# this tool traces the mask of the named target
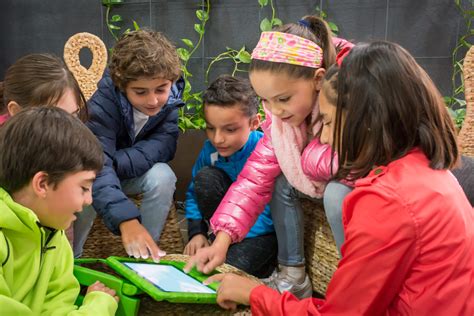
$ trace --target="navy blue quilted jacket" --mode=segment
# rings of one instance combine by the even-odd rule
[[[107,227],[115,234],[119,234],[119,224],[125,221],[136,218],[141,220],[139,210],[134,204],[121,190],[120,181],[138,177],[144,174],[155,164],[159,162],[168,162],[173,159],[176,150],[178,134],[178,108],[184,105],[181,99],[184,88],[184,82],[181,78],[173,85],[167,103],[157,115],[151,117],[135,138],[134,133],[133,108],[127,98],[113,83],[107,71],[98,84],[98,89],[91,98],[88,103],[90,117],[87,125],[99,140],[103,148],[105,156],[104,168],[99,172],[93,186],[93,206],[96,211],[103,219]]]

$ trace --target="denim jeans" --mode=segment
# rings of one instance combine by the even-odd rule
[[[291,186],[284,175],[282,174],[276,178],[273,195],[270,204],[270,208],[278,242],[278,263],[287,266],[300,266],[305,263],[304,250],[304,215],[300,204],[298,192]]]
[[[314,200],[294,189],[282,173],[276,180],[272,200],[270,205],[274,225],[278,241],[278,263],[287,266],[298,266],[304,264],[305,260],[304,255],[304,215],[300,203],[300,198],[306,198]],[[324,193],[324,209],[339,251],[344,241],[344,233],[342,221],[342,204],[346,195],[353,189],[338,182],[333,181],[328,184]]]
[[[344,241],[344,232],[342,220],[342,206],[344,199],[352,190],[352,188],[341,183],[336,181],[330,181],[326,187],[323,200],[326,217],[331,228],[332,233],[334,237],[339,253],[341,250],[341,248]]]
[[[130,195],[143,194],[143,197],[140,209],[141,217],[141,223],[147,230],[155,241],[158,242],[163,228],[169,212],[175,190],[176,176],[167,163],[156,163],[153,167],[142,176],[135,178],[121,181],[122,190],[125,194]],[[77,258],[82,255],[83,247],[96,216],[96,213],[92,206],[84,207],[82,212],[77,214],[77,218],[74,224],[74,256]]]
[[[226,258],[226,263],[231,265],[259,278],[264,278],[269,276],[273,271],[276,265],[277,245],[277,239],[274,233],[249,238],[245,238],[240,242],[232,244],[229,248]],[[229,176],[221,169],[211,166],[205,166],[196,175],[194,181],[194,189],[199,210],[203,219],[201,220],[188,220],[188,231],[190,238],[197,234],[202,234],[207,236],[208,227],[207,223],[214,213],[225,195],[232,182]],[[216,238],[212,233],[210,238],[212,242]]]

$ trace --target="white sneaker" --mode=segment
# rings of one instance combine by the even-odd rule
[[[261,280],[265,285],[278,291],[281,293],[287,291],[293,294],[299,299],[307,298],[312,296],[312,285],[308,276],[305,271],[305,267],[291,267],[287,266],[279,265],[277,269],[267,278]]]

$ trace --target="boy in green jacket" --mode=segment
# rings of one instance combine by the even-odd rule
[[[103,160],[102,148],[92,133],[80,121],[57,107],[34,107],[25,110],[14,116],[0,128],[0,315],[114,315],[117,308],[117,298],[114,291],[97,282],[89,287],[82,306],[78,308],[74,303],[80,291],[80,286],[73,274],[73,252],[63,231],[76,218],[74,214],[92,202],[91,189],[97,171],[102,168]]]

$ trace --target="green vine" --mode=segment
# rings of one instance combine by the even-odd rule
[[[205,122],[202,111],[202,91],[192,93],[192,87],[188,78],[192,77],[192,73],[188,69],[188,65],[189,61],[200,45],[204,36],[206,23],[209,19],[210,5],[210,0],[206,0],[205,10],[201,9],[195,11],[196,15],[200,23],[194,24],[194,30],[200,36],[195,46],[192,41],[186,37],[181,40],[185,44],[187,48],[178,48],[177,51],[180,58],[183,62],[182,69],[183,76],[185,83],[185,89],[183,95],[183,100],[185,104],[185,107],[179,110],[179,116],[178,125],[181,130],[184,131],[188,129],[203,129],[205,126]]]
[[[234,62],[234,67],[232,73],[232,77],[238,72],[247,72],[247,69],[240,69],[239,66],[241,64],[249,64],[251,60],[251,55],[246,49],[244,45],[240,50],[236,50],[226,46],[227,51],[220,54],[216,57],[212,59],[206,71],[206,84],[208,81],[209,73],[214,63],[224,60],[230,59]]]
[[[472,27],[472,19],[474,16],[474,1],[470,0],[470,9],[463,9],[463,0],[455,0],[455,5],[462,15],[464,19],[467,31],[457,41],[456,47],[453,49],[452,56],[453,73],[451,77],[452,95],[444,97],[446,103],[449,111],[458,129],[461,128],[465,118],[466,110],[466,102],[464,99],[464,86],[463,71],[464,49],[468,49],[473,45],[469,43],[469,39],[474,36],[474,30]]]
[[[280,19],[276,17],[276,12],[273,0],[258,0],[259,3],[261,8],[262,9],[270,4],[272,11],[272,15],[271,19],[265,18],[261,21],[260,25],[260,29],[262,32],[266,31],[270,31],[276,26],[280,26],[283,24],[281,19],[280,21]]]
[[[112,9],[116,6],[122,5],[124,2],[124,0],[102,0],[102,5],[106,6],[106,16],[105,16],[107,28],[114,39],[117,41],[119,38],[122,27],[123,20],[122,16],[117,14],[110,16]],[[136,21],[132,19],[134,29],[136,30],[140,29],[140,28]],[[123,32],[123,34],[127,33],[132,29],[128,28]]]

